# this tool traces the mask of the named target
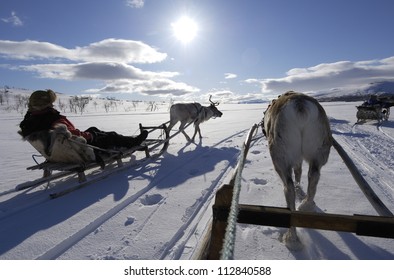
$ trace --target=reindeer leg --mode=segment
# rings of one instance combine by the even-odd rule
[[[172,129],[175,124],[175,123],[170,122],[169,126],[167,127],[167,131],[169,134],[170,135]]]
[[[295,211],[295,188],[294,183],[292,177],[292,167],[286,167],[282,166],[280,167],[274,164],[275,168],[282,180],[284,184],[284,192],[286,200],[287,206],[291,211]],[[282,236],[281,240],[289,249],[294,250],[299,250],[302,248],[302,244],[299,239],[297,235],[295,227],[290,227],[288,231]]]
[[[191,141],[194,142],[195,141],[195,137],[197,133],[198,129],[198,127],[199,126],[195,125],[195,130],[193,136],[192,135]]]
[[[286,200],[287,206],[291,211],[295,211],[295,190],[294,183],[291,176],[291,168],[290,170],[281,176],[282,180],[283,181],[285,186],[284,188],[284,192]]]
[[[294,168],[295,182],[295,188],[296,196],[297,200],[301,200],[305,198],[306,195],[301,186],[300,180],[301,182],[302,168],[302,160],[301,162],[296,164]]]
[[[313,211],[315,207],[314,197],[315,197],[318,182],[320,178],[320,169],[321,167],[315,162],[317,161],[312,161],[309,166],[308,177],[308,187],[307,194],[305,198],[302,202],[298,209],[304,211]]]
[[[292,179],[291,168],[286,174],[284,181],[285,183],[285,187],[284,191],[288,208],[292,211],[295,211],[295,188],[294,183]],[[292,250],[299,250],[303,247],[297,235],[296,228],[292,226],[289,229],[282,237],[282,241],[286,246],[287,247]]]
[[[184,128],[186,124],[186,122],[181,122],[181,126],[180,124],[179,130],[181,130],[186,139],[186,140],[190,142],[191,140],[189,136],[188,136],[184,130]]]
[[[195,139],[195,137],[198,131],[200,139],[202,138],[199,126],[199,124],[195,124],[195,131],[193,136],[192,139],[193,143]]]
[[[199,125],[198,128],[199,138],[202,139],[201,131]]]
[[[295,165],[297,166],[294,167],[295,183],[296,188],[299,187],[300,187],[300,183],[302,172],[302,162]]]

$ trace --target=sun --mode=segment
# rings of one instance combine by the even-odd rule
[[[191,18],[187,16],[183,16],[175,22],[171,24],[173,31],[175,37],[180,41],[185,44],[191,42],[196,36],[198,31],[198,27],[196,22]]]

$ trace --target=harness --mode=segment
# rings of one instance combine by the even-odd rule
[[[193,122],[196,123],[199,119],[200,121],[200,117],[199,117],[202,111],[204,111],[204,118],[202,119],[205,119],[206,114],[203,106],[202,106],[198,103],[192,103],[196,109],[197,113],[197,116]],[[202,107],[199,108],[197,104],[198,104]]]
[[[261,125],[263,134],[266,138],[267,136],[267,131],[265,129],[265,116],[270,107],[271,107],[272,103],[271,104],[270,103],[264,113],[263,117],[260,123],[258,124]],[[274,99],[273,103],[275,101]]]

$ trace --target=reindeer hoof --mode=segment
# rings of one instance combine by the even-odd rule
[[[310,201],[306,199],[304,199],[301,203],[299,207],[298,208],[299,211],[312,212],[316,211],[315,210],[316,205],[314,201]]]
[[[280,241],[285,244],[285,245],[289,250],[294,251],[299,251],[303,249],[303,245],[296,234],[290,230],[289,230],[281,237]]]

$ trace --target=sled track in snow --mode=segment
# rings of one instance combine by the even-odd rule
[[[368,137],[356,137],[356,141],[358,145],[362,150],[366,152],[365,157],[372,161],[379,168],[388,172],[391,178],[394,178],[394,170],[393,172],[394,164],[394,155],[391,153],[394,149],[394,138],[388,134],[384,132],[380,125],[378,125],[376,130],[380,133],[372,134]],[[355,135],[363,135],[369,133],[368,130],[364,130],[357,126],[352,126],[352,133]]]
[[[95,219],[90,223],[71,235],[36,258],[37,259],[56,259],[79,242],[122,210],[140,199],[157,185],[161,180],[165,180],[172,173],[179,168],[179,165],[172,167],[172,172],[161,178],[157,181],[153,182],[144,188],[133,194],[124,200],[108,210],[103,214]],[[193,221],[204,206],[206,200],[210,197],[214,195],[214,190],[220,186],[221,181],[230,169],[232,162],[229,162],[225,169],[218,176],[208,189],[209,191],[203,194],[199,201],[203,201],[193,209],[182,226],[178,229],[173,238],[168,242],[165,245],[154,258],[163,259],[169,255],[173,258],[178,258],[182,251],[182,244],[173,250],[174,247],[179,239],[186,234],[189,236],[194,231],[186,229],[193,223]],[[194,161],[210,152],[210,149],[214,148],[237,136],[241,136],[242,134],[246,133],[247,129],[238,132],[230,136],[225,138],[213,145],[206,151],[200,154],[191,161],[186,164],[190,164]],[[159,203],[161,204],[164,202],[165,198]],[[183,244],[187,242],[188,238],[183,242]],[[195,227],[198,223],[192,225]],[[238,160],[234,157],[234,161]],[[185,163],[181,163],[183,167]]]
[[[205,211],[210,205],[211,207],[210,203],[203,203],[209,200],[214,199],[217,189],[223,185],[223,181],[228,173],[233,162],[229,162],[224,169],[209,187],[207,192],[198,199],[201,203],[197,204],[199,205],[193,209],[193,213],[190,215],[185,223],[176,233],[173,237],[166,245],[167,245],[164,251],[158,256],[154,256],[161,260],[166,259],[180,259],[182,253],[185,246],[187,242],[194,232],[194,230],[197,226],[201,218],[201,216],[195,221],[196,215],[197,217],[203,207]],[[180,238],[185,235],[185,231],[187,235],[179,242],[177,242]],[[192,224],[193,224],[191,229],[186,232],[186,229]],[[257,141],[253,141],[250,146],[254,146]],[[235,160],[237,162],[239,154]],[[242,131],[247,132],[248,130]]]
[[[377,127],[378,129],[378,130],[388,138],[392,140],[394,143],[394,137],[393,137],[387,133],[386,133],[382,127],[382,123],[380,123],[380,125],[379,123]]]
[[[20,203],[14,201],[13,205],[20,204],[20,206],[11,209],[7,209],[6,214],[3,216],[0,215],[0,221],[21,213],[21,212],[29,210],[51,200],[50,194],[54,190],[59,188],[65,187],[64,184],[67,184],[67,181],[78,186],[77,175],[72,173],[66,177],[62,177],[61,179],[56,179],[48,183],[43,183],[33,187],[28,188],[19,192],[14,189],[4,192],[3,195],[15,194],[17,195],[13,198],[18,197]],[[110,176],[118,173],[116,168],[110,172],[99,178],[93,178],[93,182],[87,184],[92,185],[96,182],[103,180]],[[127,168],[136,168],[141,166],[141,163],[130,166]],[[28,193],[30,197],[28,199],[24,199],[23,195],[27,195]],[[148,165],[150,159],[149,158],[143,162]],[[88,174],[94,177],[95,170]],[[122,172],[126,170],[124,167],[120,167],[123,169],[119,171]],[[1,202],[7,205],[7,200]],[[105,171],[102,171],[104,175]],[[53,184],[55,186],[53,189]],[[47,184],[47,186],[43,185]]]
[[[376,188],[376,191],[384,196],[384,200],[387,200],[387,205],[394,205],[394,188],[393,183],[394,173],[393,169],[394,165],[394,155],[391,153],[394,148],[394,138],[381,130],[380,125],[375,129],[375,127],[366,127],[370,130],[358,126],[360,125],[354,125],[351,130],[353,135],[353,141],[345,140],[348,152],[354,160],[363,174],[367,176],[367,180],[371,180]],[[385,176],[376,176],[376,170],[385,170]],[[358,154],[353,151],[362,151],[363,152]],[[373,133],[370,131],[373,130],[377,131]]]

